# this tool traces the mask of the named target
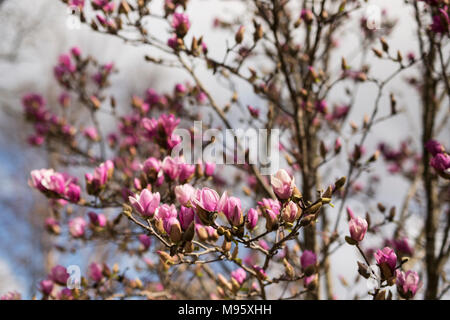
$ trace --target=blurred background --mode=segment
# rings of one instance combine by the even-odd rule
[[[85,26],[73,31],[66,26],[70,15],[65,5],[59,1],[49,0],[0,0],[0,85],[0,294],[16,289],[29,299],[36,291],[37,285],[59,258],[51,248],[53,244],[44,230],[43,218],[46,208],[42,196],[28,187],[27,181],[30,170],[48,167],[50,162],[45,151],[29,147],[26,140],[29,133],[24,123],[20,99],[26,92],[38,92],[47,98],[49,106],[56,105],[60,91],[53,77],[52,69],[60,54],[78,45],[84,53],[94,56],[102,63],[114,62],[119,73],[113,77],[110,90],[114,91],[119,106],[123,103],[127,104],[132,94],[141,94],[149,87],[168,92],[175,84],[189,77],[180,71],[155,66],[144,61],[144,56],[150,49],[127,44],[116,38],[95,33]],[[406,110],[402,115],[376,125],[366,145],[368,152],[373,152],[380,141],[388,140],[395,147],[407,136],[413,138],[413,146],[420,148],[418,96],[405,82],[406,77],[415,71],[411,70],[402,74],[393,81],[383,97],[381,115],[389,113],[388,92],[395,92],[400,107]],[[232,39],[232,35],[212,29],[214,17],[232,18],[246,10],[241,1],[190,0],[188,13],[193,22],[192,33],[202,34],[213,56],[222,57],[226,49],[226,38]],[[377,0],[377,5],[386,10],[387,14],[397,21],[397,26],[389,38],[395,49],[404,52],[417,52],[417,43],[411,40],[414,33],[411,12],[405,9],[402,1]],[[354,264],[350,269],[347,258],[357,255],[353,247],[343,246],[331,259],[334,266],[335,286],[338,298],[350,298],[354,292],[349,292],[339,279],[340,275],[353,281],[357,273]],[[349,27],[339,40],[338,49],[334,57],[336,68],[340,68],[340,56],[346,56],[349,63],[357,63],[362,57],[357,54],[362,37],[358,28]],[[378,186],[379,196],[386,203],[399,204],[406,191],[406,182],[395,176],[389,176],[385,169],[380,166],[376,168],[383,177],[382,184]],[[372,111],[376,86],[365,85],[359,91],[350,118],[359,123],[364,115]],[[372,74],[384,78],[394,70],[392,64],[374,59],[373,55],[369,55],[366,60],[371,66]],[[250,87],[242,86],[239,93],[244,104],[258,105],[259,101]],[[211,81],[212,91],[219,101],[229,95],[220,84]],[[333,102],[338,102],[343,99],[343,87],[336,86],[331,95]],[[343,160],[343,166],[333,169],[330,181],[339,176],[345,175],[347,169]],[[362,214],[367,210],[364,203],[355,200],[351,205],[357,213]],[[64,257],[66,263],[77,262],[80,254],[74,255],[69,254]],[[364,12],[360,9],[352,17],[356,27]],[[442,132],[442,141],[448,145],[449,127]],[[100,124],[106,128],[114,124],[105,117]],[[163,33],[168,33],[167,26],[155,25]],[[88,254],[106,254],[100,250],[90,250]],[[413,222],[409,230],[413,237],[416,231]],[[162,9],[163,0],[153,2]],[[200,74],[207,79],[208,75],[204,72]]]

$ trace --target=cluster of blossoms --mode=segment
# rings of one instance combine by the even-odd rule
[[[386,143],[380,143],[378,147],[379,150],[383,156],[384,160],[388,163],[388,170],[391,174],[395,174],[400,173],[408,176],[409,175],[414,176],[418,171],[419,164],[421,160],[421,155],[410,149],[410,141],[403,141],[398,149],[391,148]]]
[[[386,282],[389,287],[396,284],[399,295],[405,299],[410,299],[414,297],[421,284],[418,273],[409,269],[406,273],[400,270],[401,264],[397,267],[397,256],[394,250],[387,246],[382,249],[376,250],[373,255],[380,270],[380,283]],[[350,208],[347,208],[349,219],[348,226],[349,224],[350,238],[346,238],[347,242],[352,245],[356,245],[359,249],[365,260],[368,261],[368,259],[363,251],[359,248],[360,243],[364,238],[368,230],[369,225],[366,219],[356,216]],[[412,256],[412,251],[406,239],[404,238],[400,240],[394,240],[393,244],[398,251],[408,256]],[[368,279],[371,275],[370,268],[362,263],[358,261],[359,271],[360,275]],[[379,288],[376,289],[373,294],[375,298],[381,299],[385,299],[385,292]]]
[[[427,4],[430,8],[432,12],[432,22],[429,27],[434,33],[448,35],[450,34],[450,10],[449,6],[448,1],[442,0],[420,0]]]
[[[44,193],[47,197],[52,198],[59,198],[66,199],[71,202],[76,203],[80,200],[81,187],[77,183],[77,179],[66,174],[56,172],[52,169],[43,169],[39,170],[33,170],[31,173],[31,178],[29,181],[29,185]]]
[[[38,146],[42,145],[49,136],[59,136],[71,142],[76,132],[76,129],[61,118],[46,108],[46,101],[41,95],[34,93],[30,93],[23,97],[22,102],[24,109],[26,119],[34,124],[35,133],[29,136],[28,141],[31,145]]]
[[[146,51],[145,62],[182,68],[194,83],[178,79],[165,95],[149,87],[142,95],[130,89],[128,105],[119,105],[109,88],[111,76],[117,71],[113,63],[99,63],[76,47],[60,57],[53,74],[63,90],[58,100],[63,112],[58,117],[39,94],[29,94],[22,99],[27,120],[33,124],[36,133],[28,140],[35,145],[46,145],[60,153],[56,168],[31,171],[30,185],[51,199],[51,216],[45,220],[45,228],[54,235],[70,237],[69,248],[57,246],[68,252],[97,239],[114,244],[113,253],[123,253],[136,262],[136,271],[150,271],[151,277],[130,281],[114,267],[110,270],[106,264],[93,262],[88,268],[88,277],[81,280],[82,290],[64,288],[69,278],[64,267],[58,265],[39,286],[44,299],[79,299],[140,296],[149,298],[208,297],[215,299],[272,298],[280,288],[284,298],[321,298],[325,294],[318,288],[327,287],[326,297],[333,298],[328,258],[344,243],[339,235],[340,219],[349,199],[368,196],[366,218],[355,215],[348,207],[348,244],[355,246],[365,261],[358,263],[358,272],[363,278],[377,277],[380,285],[369,293],[376,299],[392,299],[391,287],[397,286],[398,297],[414,299],[421,285],[419,275],[404,263],[414,252],[403,228],[408,214],[395,215],[395,206],[387,213],[381,202],[377,207],[384,217],[382,223],[371,223],[371,206],[378,180],[370,175],[367,185],[360,182],[381,153],[391,173],[399,173],[408,180],[421,176],[424,160],[429,157],[413,151],[409,142],[402,142],[398,150],[382,144],[369,156],[367,136],[373,125],[399,113],[391,93],[391,114],[382,118],[378,113],[379,103],[389,82],[400,72],[425,59],[431,59],[426,65],[437,66],[438,54],[426,55],[427,48],[421,48],[421,58],[410,52],[404,60],[400,50],[393,56],[386,41],[396,22],[384,9],[376,26],[369,16],[360,20],[363,52],[393,62],[398,68],[385,81],[374,77],[368,65],[341,60],[341,70],[332,75],[328,52],[340,46],[335,32],[359,5],[358,1],[343,1],[339,8],[324,1],[320,12],[308,2],[291,15],[289,2],[253,2],[252,26],[246,25],[247,16],[232,22],[216,19],[213,24],[235,35],[222,60],[209,53],[202,34],[194,37],[186,0],[165,0],[162,10],[153,1],[63,0],[67,5],[79,8],[80,19],[95,31],[145,45],[162,53],[155,58],[153,50]],[[269,177],[262,175],[258,166],[245,162],[218,172],[214,163],[192,158],[187,152],[174,155],[186,137],[176,130],[191,121],[202,120],[202,128],[234,128],[235,124],[253,128],[287,129],[278,147],[288,164]],[[448,35],[448,1],[426,0],[427,16],[432,23],[426,34],[437,42]],[[368,82],[376,86],[379,94],[372,115],[364,115],[361,125],[348,119],[355,107],[356,88]],[[442,145],[432,141],[425,146],[432,155],[430,165],[443,177],[448,176],[449,158]],[[198,74],[200,65],[217,80],[223,80],[230,95],[224,95],[219,103]],[[391,223],[398,227],[392,237],[382,236],[384,249],[361,249],[368,236],[378,234],[382,226]],[[258,105],[244,104],[236,78],[252,88]],[[69,114],[75,103],[80,114],[89,119],[77,128],[69,125]],[[62,172],[58,166],[78,167],[86,179],[82,182]],[[168,33],[157,34],[144,23],[154,19],[166,23]],[[203,146],[217,143],[216,139],[205,141],[193,127],[188,130],[191,140]],[[102,116],[115,118],[118,127],[103,135]],[[346,91],[337,102],[329,94],[339,82],[345,85]],[[342,177],[341,166],[329,161],[340,157],[348,167],[348,176]],[[260,70],[252,63],[261,57],[271,61]],[[304,43],[289,33],[298,28],[305,36]],[[208,266],[223,263],[225,276]],[[377,276],[369,266],[374,257],[380,271]],[[428,78],[423,77],[414,84],[421,91]],[[326,210],[338,198],[340,209]],[[113,295],[118,287],[125,289],[122,295]],[[382,50],[371,47],[380,40]],[[431,84],[429,88],[445,88],[440,84]],[[418,199],[418,193],[413,189],[411,199]],[[407,200],[402,211],[409,212]],[[344,135],[350,124],[350,137]],[[434,92],[430,96],[445,96]],[[13,293],[5,298],[18,297]]]

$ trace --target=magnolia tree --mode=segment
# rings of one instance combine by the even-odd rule
[[[50,106],[40,93],[25,93],[22,101],[30,132],[29,143],[54,155],[54,167],[32,170],[28,185],[42,193],[42,201],[48,201],[48,217],[43,223],[62,252],[107,241],[116,261],[133,261],[132,271],[100,260],[90,263],[86,271],[73,266],[56,265],[41,283],[35,297],[43,299],[102,299],[125,298],[170,299],[335,299],[333,255],[344,246],[352,246],[356,258],[345,258],[346,267],[359,272],[357,278],[344,284],[350,288],[362,287],[360,298],[386,299],[443,298],[450,286],[446,276],[450,251],[449,177],[450,159],[443,144],[449,143],[449,7],[448,0],[405,0],[404,8],[412,11],[418,51],[414,53],[390,43],[389,37],[397,22],[384,11],[365,12],[368,3],[357,0],[317,0],[313,1],[265,0],[240,1],[247,7],[245,14],[227,19],[215,18],[213,28],[220,29],[226,49],[223,57],[213,52],[201,33],[193,33],[188,0],[167,0],[163,3],[146,0],[64,0],[76,20],[97,32],[149,49],[141,61],[173,69],[190,80],[177,84],[171,92],[162,93],[150,88],[140,96],[134,94],[127,105],[119,105],[109,87],[117,70],[112,62],[100,61],[76,47],[61,55],[53,71],[60,88],[59,106]],[[420,98],[420,142],[406,134],[399,148],[386,141],[371,150],[366,145],[377,124],[403,114],[390,83],[401,76]],[[378,78],[364,60],[358,66],[335,54],[341,32],[353,24],[355,17],[361,18],[359,51],[388,65],[389,76]],[[407,184],[404,198],[393,204],[379,196],[376,188],[385,175],[401,177]],[[358,89],[367,86],[375,90],[375,95],[362,122],[350,119]],[[246,105],[238,91],[245,86],[259,105]],[[355,199],[364,202],[365,212],[354,212],[349,203]],[[115,121],[106,131],[105,116]],[[412,234],[406,226],[412,223],[419,232]],[[20,294],[14,291],[3,298],[20,298]],[[366,187],[359,182],[360,177],[369,179]],[[219,98],[217,83],[222,84]],[[333,101],[337,94],[341,102]]]

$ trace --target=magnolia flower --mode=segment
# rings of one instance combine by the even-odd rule
[[[69,183],[69,184],[66,189],[66,191],[65,193],[70,202],[77,203],[79,202],[81,193],[81,187],[74,183]]]
[[[192,208],[189,208],[182,206],[181,205],[179,218],[181,226],[183,230],[187,230],[194,219],[194,212]]]
[[[96,282],[98,282],[102,280],[103,276],[103,267],[99,264],[94,262],[89,265],[89,269],[88,274],[90,278]]]
[[[73,56],[77,57],[81,56],[81,49],[79,47],[75,46],[76,47],[72,47],[70,51]]]
[[[85,0],[69,0],[69,6],[73,6],[78,7],[82,9],[84,6]]]
[[[94,127],[89,127],[85,129],[84,129],[83,133],[85,137],[93,141],[97,141],[101,138],[100,137],[96,128]]]
[[[366,220],[364,218],[358,217],[353,217],[349,222],[349,228],[350,234],[352,239],[358,242],[362,241],[366,233],[368,228],[368,224]]]
[[[50,295],[53,289],[54,285],[53,281],[49,279],[45,279],[47,280],[42,280],[40,283],[40,289],[42,293],[46,296]]]
[[[66,286],[64,285],[66,285],[70,275],[67,272],[66,268],[60,265],[56,265],[58,266],[53,267],[50,272],[49,277],[52,281],[60,285]]]
[[[162,164],[162,169],[165,175],[171,179],[172,180],[176,180],[180,173],[180,162],[178,158],[175,159],[170,157],[165,157]]]
[[[346,209],[349,221],[351,219],[352,219],[356,217],[353,211],[350,207],[347,207]]]
[[[68,288],[63,288],[59,293],[58,291],[57,298],[59,300],[73,300],[74,298],[72,294],[72,290]]]
[[[258,204],[262,209],[263,211],[267,210],[271,210],[273,212],[277,215],[280,213],[281,205],[279,201],[268,198],[263,198],[262,200],[258,202]]]
[[[70,234],[75,238],[79,238],[83,236],[85,233],[85,229],[87,225],[87,222],[81,217],[77,217],[71,220],[70,220],[68,225]]]
[[[196,167],[195,166],[190,164],[183,163],[179,165],[179,176],[178,178],[181,183],[185,182],[191,178],[194,175]]]
[[[163,225],[164,229],[169,236],[172,241],[175,242],[179,242],[181,239],[181,227],[179,222],[176,216],[170,216],[169,218],[163,219]]]
[[[414,252],[414,248],[411,247],[406,237],[404,237],[400,239],[394,239],[392,242],[392,244],[397,252],[399,252],[409,256],[412,256]]]
[[[183,185],[179,185],[175,187],[175,195],[178,202],[183,206],[184,206],[188,207],[190,202],[191,198],[195,195],[196,189],[189,184],[185,184]]]
[[[231,277],[237,281],[240,285],[242,285],[246,278],[246,272],[244,269],[240,268],[237,269],[231,272]]]
[[[381,250],[377,250],[374,254],[376,260],[378,265],[380,266],[384,264],[386,264],[389,268],[392,273],[394,272],[396,265],[397,261],[397,257],[393,249],[389,248],[390,247],[386,247]]]
[[[180,93],[181,94],[186,93],[187,89],[186,88],[183,84],[179,83],[175,85],[175,91],[176,93]]]
[[[260,111],[260,110],[250,105],[247,106],[247,107],[252,117],[257,118],[259,117]]]
[[[196,190],[195,196],[191,199],[193,203],[197,209],[200,208],[204,210],[209,212],[213,212],[216,211],[218,203],[220,199],[218,194],[215,190],[205,187],[200,190]]]
[[[142,234],[138,237],[140,243],[141,243],[144,249],[146,250],[150,247],[151,243],[151,239],[148,235]]]
[[[420,286],[420,279],[418,273],[410,270],[406,272],[406,273],[400,270],[396,270],[396,282],[397,290],[401,297],[405,299],[410,299],[414,297],[416,293]]]
[[[112,177],[114,170],[114,164],[112,160],[107,160],[96,168],[93,175],[89,173],[85,174],[85,177],[87,185],[88,193],[94,194],[99,192],[106,184],[108,180]]]
[[[317,257],[315,253],[309,250],[305,250],[302,255],[300,259],[300,262],[303,269],[305,269],[310,266],[313,265],[315,265],[317,261]]]
[[[151,193],[148,189],[144,189],[139,195],[137,193],[133,196],[129,196],[129,200],[134,209],[144,216],[149,217],[153,216],[160,203],[160,196],[159,192]]]
[[[317,101],[315,107],[316,105],[316,110],[321,113],[326,114],[327,112],[328,106],[326,100],[319,100],[321,101]]]
[[[173,15],[172,26],[175,30],[176,34],[181,38],[185,36],[188,31],[190,27],[190,23],[189,18],[186,14],[180,13],[174,13]]]
[[[425,145],[425,147],[427,150],[429,152],[434,156],[440,153],[443,153],[445,150],[442,144],[441,145],[438,141],[431,139],[433,140],[429,140]]]
[[[161,161],[153,157],[149,157],[143,164],[143,171],[148,175],[152,174],[153,173],[157,174],[160,171],[161,167]]]
[[[178,214],[177,215],[177,210],[175,206],[175,205],[162,204],[158,209],[157,217],[155,218],[159,219],[163,220],[163,221],[173,217],[176,218]]]
[[[219,202],[217,207],[217,211],[224,213],[230,223],[234,226],[238,226],[242,224],[243,218],[242,212],[241,203],[240,199],[235,197],[229,197],[225,191]]]
[[[92,212],[88,212],[88,215],[91,223],[95,226],[102,227],[102,228],[106,226],[107,220],[106,216],[103,214],[98,214],[94,212],[90,211]]]
[[[287,222],[292,223],[298,218],[299,218],[299,210],[298,205],[293,202],[294,201],[289,201],[289,202],[285,208],[283,210],[281,214],[282,219]]]
[[[450,157],[448,154],[444,153],[438,153],[440,154],[436,154],[433,158],[430,159],[430,165],[435,169],[440,172],[444,172],[448,171],[449,168],[450,170]]]
[[[37,189],[42,192],[53,192],[57,194],[63,194],[65,189],[65,180],[63,175],[57,172],[52,169],[43,169],[39,170],[35,170],[31,171],[30,176],[31,174],[31,180],[29,180],[29,185]]]
[[[250,208],[247,214],[247,218],[246,219],[247,223],[246,225],[249,230],[253,230],[256,226],[258,222],[259,216],[258,211],[253,208]]]
[[[293,192],[295,185],[294,178],[291,178],[289,174],[283,169],[280,169],[275,175],[271,176],[271,184],[274,191],[278,198],[282,199],[286,199],[290,198]]]

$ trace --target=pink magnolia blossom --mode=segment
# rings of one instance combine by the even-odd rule
[[[437,141],[432,139],[433,140],[429,140],[425,145],[426,148],[428,152],[429,152],[434,156],[435,156],[440,153],[443,153],[445,150],[442,144]]]
[[[400,271],[401,270],[396,270],[396,282],[397,290],[402,297],[406,299],[410,299],[414,297],[416,293],[420,286],[420,279],[418,273],[410,270],[406,272]]]
[[[160,196],[159,192],[151,193],[148,189],[144,189],[140,194],[136,194],[133,196],[129,196],[129,200],[134,209],[144,216],[149,217],[153,216],[160,203]]]
[[[69,0],[69,6],[73,6],[81,8],[83,8],[85,3],[85,0]]]
[[[218,203],[220,199],[219,195],[218,194],[215,190],[205,187],[203,189],[197,190],[195,196],[191,199],[196,208],[200,208],[204,210],[209,212],[213,212],[216,211]]]
[[[174,13],[173,15],[172,26],[179,37],[184,37],[188,31],[191,25],[189,19],[188,15],[183,13]]]
[[[35,170],[31,171],[30,176],[31,174],[31,180],[29,181],[29,185],[43,192],[53,192],[57,194],[63,194],[65,189],[65,180],[63,175],[57,172],[52,169],[43,169],[39,170]]]
[[[76,47],[72,47],[70,51],[73,56],[76,57],[80,57],[81,55],[81,49],[79,47],[75,46]]]
[[[247,107],[252,117],[257,118],[258,118],[260,114],[260,110],[250,105],[247,106]]]
[[[182,206],[186,206],[186,207],[190,205],[191,198],[195,195],[196,189],[189,184],[185,184],[183,185],[179,185],[175,187],[175,195],[177,200]]]
[[[72,290],[68,288],[62,288],[58,293],[56,298],[59,300],[73,300],[74,298],[72,292]]]
[[[245,280],[247,275],[245,270],[241,268],[239,268],[231,272],[231,277],[234,279],[241,285],[243,284]]]
[[[175,205],[171,204],[171,205],[166,204],[162,204],[158,209],[157,218],[159,219],[166,220],[170,218],[176,218],[178,214]]]
[[[279,169],[276,174],[271,176],[271,184],[274,191],[277,196],[281,199],[286,199],[290,198],[293,192],[295,185],[294,178],[290,178],[292,177],[283,169]]]
[[[80,217],[77,217],[70,220],[68,225],[70,234],[75,238],[79,238],[83,236],[85,233],[85,229],[87,225],[87,223],[84,218]]]
[[[54,287],[54,285],[53,281],[49,279],[44,279],[46,280],[42,280],[39,285],[40,287],[40,291],[46,296],[50,295]]]
[[[179,83],[175,85],[175,92],[181,94],[182,94],[186,93],[187,89],[186,88],[183,84]]]
[[[179,165],[179,174],[178,178],[181,183],[185,182],[191,178],[194,174],[196,169],[195,165],[188,164],[184,163],[180,164]]]
[[[413,256],[414,252],[414,248],[409,244],[408,238],[404,237],[399,239],[394,239],[392,242],[392,244],[397,252],[399,252],[409,256]]]
[[[165,175],[171,179],[172,180],[176,180],[180,173],[180,160],[177,158],[165,157],[162,164],[162,169]]]
[[[368,228],[368,224],[366,220],[363,218],[359,217],[355,217],[349,220],[349,228],[350,234],[352,239],[358,242],[362,241],[366,233]]]
[[[103,214],[102,213],[98,214],[97,213],[90,211],[92,212],[88,212],[88,215],[91,223],[95,226],[102,227],[102,228],[106,226],[107,220],[106,216]]]
[[[58,266],[53,267],[50,272],[49,277],[52,281],[60,285],[66,286],[64,285],[66,285],[70,275],[67,272],[66,268],[60,265],[56,265]]]
[[[253,230],[256,226],[258,222],[259,216],[258,211],[253,208],[250,208],[247,214],[247,215],[246,219],[247,223],[246,225],[249,230]]]
[[[231,225],[236,226],[241,225],[243,221],[243,217],[241,205],[241,199],[234,197],[228,197],[227,192],[224,192],[219,202],[217,207],[217,211],[224,213],[228,220]]]
[[[181,205],[179,219],[183,230],[187,230],[194,219],[194,210],[191,208],[189,208],[182,206]]]
[[[148,175],[149,175],[152,173],[157,173],[160,171],[161,167],[161,161],[153,157],[150,157],[144,162],[143,167],[144,172]]]
[[[94,262],[89,265],[89,269],[88,273],[90,278],[96,282],[98,282],[102,280],[103,276],[103,269],[102,265]]]
[[[199,104],[203,104],[207,102],[208,98],[205,92],[201,91],[196,95],[196,99]]]
[[[163,225],[164,229],[166,232],[170,237],[172,241],[177,242],[181,240],[181,228],[180,223],[176,216],[170,216],[169,218],[163,219]]]
[[[377,250],[374,254],[376,260],[378,265],[381,265],[385,263],[390,269],[393,273],[394,272],[396,265],[397,261],[397,257],[393,249],[389,248],[390,247],[386,247],[381,250]]]
[[[65,193],[70,202],[77,203],[79,202],[81,193],[81,187],[74,183],[69,183],[69,184],[66,189]]]
[[[268,198],[263,198],[262,200],[258,202],[258,204],[263,210],[267,210],[267,209],[272,211],[276,214],[278,215],[280,213],[281,205],[279,201]]]
[[[92,141],[97,141],[101,138],[100,137],[96,128],[94,127],[89,127],[85,129],[84,129],[83,133],[85,137],[91,140]]]
[[[108,180],[112,177],[114,170],[114,164],[111,160],[107,160],[96,168],[93,175],[89,173],[85,174],[86,182],[88,186],[88,193],[90,189],[93,194],[97,192],[105,186]]]
[[[305,269],[308,267],[317,263],[317,257],[315,253],[309,250],[305,250],[302,255],[300,259],[300,262],[303,269]]]
[[[141,243],[144,249],[147,250],[151,245],[151,239],[148,235],[144,234],[140,234],[138,238],[140,243]]]
[[[285,208],[283,210],[281,214],[282,219],[287,222],[292,223],[298,218],[299,218],[299,210],[298,205],[293,202],[294,201],[289,201],[289,202]]]
[[[443,172],[447,172],[450,167],[450,157],[448,154],[444,153],[438,153],[440,154],[436,154],[433,158],[430,159],[430,164],[436,171]]]

